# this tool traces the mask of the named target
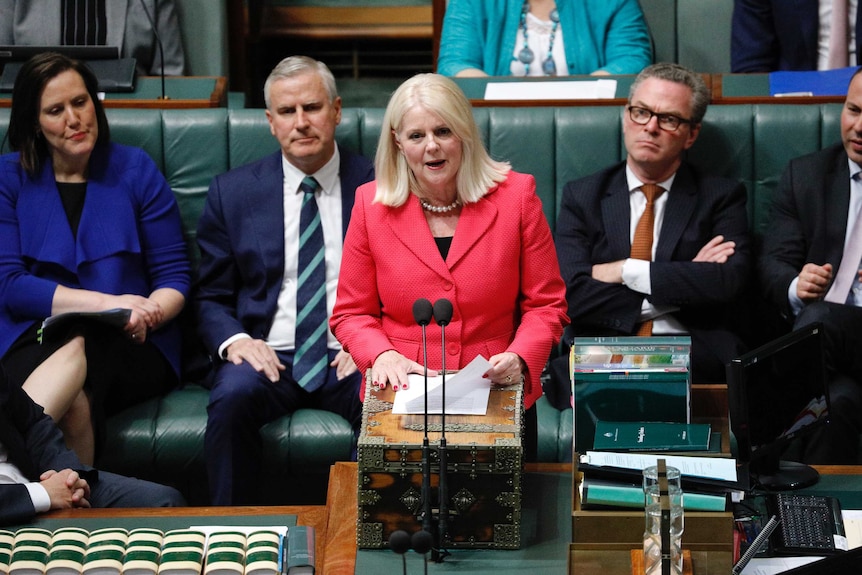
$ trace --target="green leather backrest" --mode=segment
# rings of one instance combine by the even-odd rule
[[[214,176],[278,150],[262,109],[212,109],[178,110],[108,109],[108,116],[114,141],[141,147],[157,162],[178,198],[190,247],[209,184]],[[705,172],[741,180],[749,190],[749,214],[753,231],[762,233],[770,197],[789,160],[839,141],[840,104],[800,105],[773,104],[769,105],[713,105],[708,110],[700,136],[688,154],[688,159]],[[625,158],[621,121],[622,106],[577,106],[524,108],[507,107],[475,108],[474,114],[485,145],[494,159],[510,161],[515,170],[534,175],[549,223],[554,228],[563,185]],[[336,135],[341,144],[373,159],[380,134],[384,110],[380,108],[346,108]],[[10,109],[0,109],[0,140],[5,136]]]

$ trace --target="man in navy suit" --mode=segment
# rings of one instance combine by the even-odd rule
[[[336,145],[335,130],[341,119],[341,104],[332,74],[325,65],[304,56],[288,57],[274,68],[264,86],[267,116],[273,136],[279,141],[281,151],[215,178],[210,187],[205,208],[199,222],[197,238],[201,253],[199,286],[196,298],[200,334],[216,365],[208,409],[205,449],[211,500],[216,505],[254,504],[258,492],[256,480],[261,468],[261,426],[301,407],[323,408],[341,415],[358,428],[361,411],[359,397],[360,376],[352,360],[327,329],[329,365],[309,382],[294,376],[294,360],[306,341],[295,329],[303,314],[299,313],[300,285],[305,268],[299,264],[301,212],[306,178],[311,175],[319,186],[315,194],[325,243],[325,294],[327,319],[334,305],[343,238],[348,225],[356,187],[373,179],[372,162]]]
[[[847,290],[835,297],[830,292],[850,247],[857,241],[851,237],[854,224],[862,213],[862,67],[851,78],[841,116],[841,142],[814,153],[792,160],[782,176],[771,206],[769,232],[764,238],[763,252],[757,261],[761,283],[769,300],[779,307],[783,316],[796,327],[816,322],[822,322],[830,385],[830,424],[809,440],[804,456],[806,463],[839,464],[859,464],[859,435],[862,431],[862,285],[860,281],[860,260],[848,261],[851,280]]]
[[[829,21],[823,27],[820,20],[821,0],[735,0],[732,19],[731,52],[731,69],[733,73],[767,72],[787,70],[800,71],[826,69],[829,41]],[[852,27],[856,40],[850,48],[858,63],[862,38],[862,19],[857,8],[856,14],[850,13],[850,22],[856,22]],[[849,64],[855,64],[852,57]],[[822,32],[826,33],[821,42]]]
[[[145,507],[186,505],[184,499],[174,488],[93,469],[82,464],[74,452],[66,447],[62,433],[50,417],[18,385],[9,385],[4,371],[0,368],[0,526],[30,521],[38,513],[50,510],[81,507]]]
[[[691,359],[693,380],[697,382],[724,381],[725,363],[742,351],[741,341],[729,324],[727,308],[744,290],[749,274],[749,249],[745,187],[739,182],[703,175],[682,159],[684,154],[696,141],[710,96],[699,75],[676,64],[655,64],[643,70],[634,81],[623,117],[623,132],[627,154],[626,161],[565,185],[556,228],[556,244],[563,278],[567,283],[570,323],[569,336],[629,336],[638,334],[643,323],[652,321],[651,335],[689,334],[692,340]],[[645,184],[657,184],[661,191],[654,203],[652,259],[632,257],[636,227],[647,207]]]

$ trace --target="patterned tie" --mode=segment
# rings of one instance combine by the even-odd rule
[[[858,274],[862,260],[862,212],[857,216],[847,243],[845,247],[839,267],[834,277],[833,283],[824,299],[828,302],[843,304],[847,302],[852,287]]]
[[[848,53],[849,40],[848,29],[848,0],[832,0],[832,15],[830,25],[830,39],[828,61],[828,65],[829,69],[833,69],[847,67],[849,58]]]
[[[643,184],[641,190],[647,201],[645,209],[637,224],[632,242],[630,257],[635,259],[652,261],[652,248],[654,232],[654,202],[665,190],[656,184]],[[639,325],[636,335],[641,336],[648,336],[652,334],[652,320],[647,320]]]
[[[328,325],[326,302],[326,291],[324,249],[324,239],[320,216],[314,193],[320,186],[313,177],[305,177],[299,188],[304,195],[300,218],[300,233],[298,266],[296,342],[293,371],[294,378],[300,386],[310,392],[321,386],[326,379],[322,376],[328,365],[327,341]]]

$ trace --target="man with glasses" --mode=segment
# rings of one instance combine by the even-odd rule
[[[622,118],[627,160],[565,186],[556,229],[556,242],[562,274],[566,281],[571,323],[568,336],[690,335],[692,342],[692,369],[694,382],[724,382],[725,363],[743,351],[741,341],[731,328],[729,307],[747,284],[750,262],[745,188],[741,183],[700,173],[684,160],[684,154],[697,140],[710,95],[700,75],[675,64],[655,64],[643,70],[634,81]],[[553,372],[567,369],[563,362]]]

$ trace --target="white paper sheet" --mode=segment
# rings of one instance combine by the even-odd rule
[[[446,375],[445,399],[446,403],[446,414],[457,415],[486,415],[491,384],[490,380],[482,377],[492,365],[482,356],[477,356],[471,363],[457,373]],[[425,414],[425,391],[424,376],[419,374],[409,374],[409,388],[396,392],[392,414]],[[443,376],[428,377],[428,414],[442,414]]]
[[[858,547],[862,547],[862,510],[842,510],[842,518],[844,525],[845,533],[849,549],[853,549]]]
[[[589,99],[612,99],[616,96],[617,80],[609,79],[599,79],[597,80],[573,81],[510,82],[489,82],[486,86],[484,100],[566,100]]]
[[[581,462],[597,466],[609,466],[627,469],[641,469],[656,464],[656,460],[660,457],[664,458],[669,466],[677,467],[683,475],[712,479],[716,479],[734,482],[738,481],[735,459],[728,458],[667,455],[588,451],[585,455],[581,456]]]
[[[821,557],[777,557],[773,558],[754,558],[747,564],[740,575],[775,575],[786,571],[812,562],[823,558]]]

